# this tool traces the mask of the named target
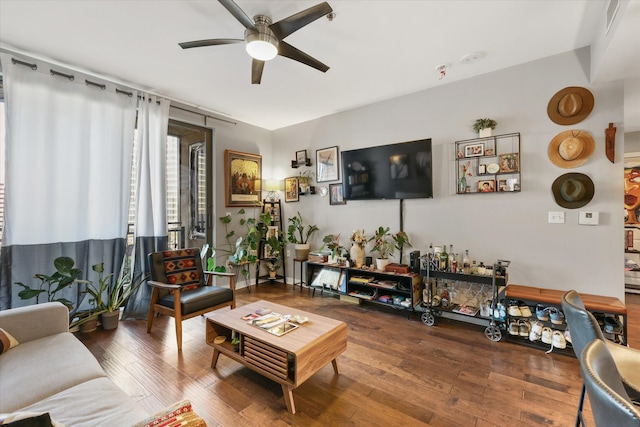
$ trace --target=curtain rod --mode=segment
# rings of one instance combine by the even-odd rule
[[[131,85],[124,83],[118,83],[112,80],[100,76],[94,75],[94,76],[107,81],[115,85],[125,86],[129,89],[146,93],[152,95],[162,97],[173,103],[174,102],[192,107],[196,109],[200,109],[202,108],[187,102],[183,101],[163,95],[149,92],[145,90],[136,88]],[[208,118],[235,125],[239,124],[234,121],[213,116],[200,112],[176,106],[171,104],[171,108],[175,108],[187,112],[199,115],[204,118]],[[4,47],[0,43],[0,52],[5,52],[14,55],[19,55],[27,57],[50,64],[48,60],[32,57],[32,55]],[[38,68],[37,64],[24,61],[14,58],[12,58],[12,63],[30,67],[34,72]],[[77,70],[70,66],[62,64],[54,64],[61,67],[80,72],[83,74],[92,75],[91,73]],[[116,93],[125,95],[132,96],[132,93],[124,90],[119,89],[115,88]],[[206,111],[206,108],[201,110]]]

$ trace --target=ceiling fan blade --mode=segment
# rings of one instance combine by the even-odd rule
[[[218,0],[239,22],[248,29],[255,29],[255,26],[253,20],[249,18],[243,10],[232,0]]]
[[[265,61],[258,60],[253,58],[252,63],[252,84],[260,84],[264,66],[265,62]]]
[[[295,14],[281,20],[271,25],[270,28],[279,39],[281,40],[299,29],[316,20],[332,12],[333,10],[327,2],[322,3]]]
[[[207,39],[203,40],[194,41],[179,43],[179,46],[185,49],[199,47],[203,47],[216,45],[220,45],[240,43],[244,43],[244,40],[240,39]]]
[[[278,55],[283,56],[302,63],[319,70],[319,71],[326,72],[330,67],[326,65],[307,54],[301,51],[287,43],[281,40],[278,47]]]

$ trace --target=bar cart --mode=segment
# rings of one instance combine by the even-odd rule
[[[426,278],[423,299],[420,309],[424,311],[421,317],[422,322],[429,327],[435,325],[436,317],[442,317],[483,326],[488,323],[484,331],[485,336],[491,341],[500,341],[502,337],[502,331],[506,330],[505,322],[506,306],[501,309],[497,306],[500,295],[503,295],[507,282],[507,271],[510,261],[504,260],[498,260],[493,266],[493,273],[489,275],[456,273],[438,270],[434,264],[429,262],[428,257],[422,257],[421,274]]]

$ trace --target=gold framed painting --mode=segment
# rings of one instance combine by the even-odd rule
[[[285,202],[299,202],[299,185],[297,177],[289,177],[285,179]]]
[[[227,207],[251,207],[255,206],[260,202],[262,169],[262,157],[259,155],[229,150],[225,150],[225,201]]]

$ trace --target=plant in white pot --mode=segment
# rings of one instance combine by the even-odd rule
[[[400,231],[392,235],[389,231],[389,227],[384,228],[381,225],[375,232],[373,237],[368,240],[373,241],[374,245],[371,251],[379,253],[379,257],[376,259],[377,269],[383,271],[389,262],[389,256],[393,256],[394,250],[398,249],[402,254],[403,246],[411,246],[408,235],[404,231]]]
[[[473,129],[478,133],[480,138],[492,136],[493,134],[493,130],[497,126],[497,122],[495,120],[487,118],[478,119],[474,122]]]
[[[289,242],[295,244],[296,259],[303,260],[307,260],[310,248],[308,241],[313,234],[315,232],[319,230],[317,226],[305,224],[299,211],[295,216],[288,219],[289,225],[287,231],[287,238]]]
[[[340,244],[340,234],[334,235],[330,234],[323,237],[323,245],[320,249],[328,248],[331,252],[330,263],[339,263],[339,259],[344,257],[347,252],[347,250],[344,246]]]
[[[314,172],[311,170],[306,170],[301,172],[300,173],[298,179],[300,193],[303,194],[311,192],[311,185],[313,181]]]

